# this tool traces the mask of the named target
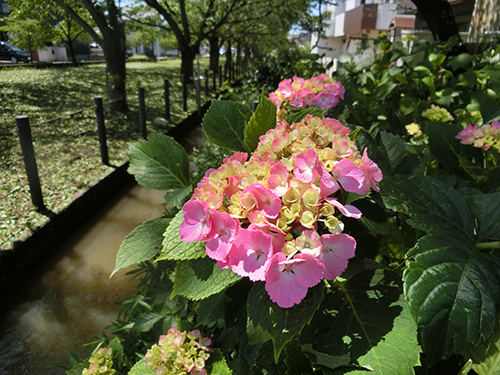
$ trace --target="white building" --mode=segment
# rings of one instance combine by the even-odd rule
[[[311,52],[324,55],[323,62],[328,63],[333,60],[332,72],[337,70],[338,60],[342,53],[354,53],[362,43],[367,43],[378,36],[380,31],[385,31],[394,39],[400,38],[407,30],[413,30],[415,22],[415,14],[404,14],[408,8],[413,11],[415,7],[410,1],[390,0],[345,0],[336,5],[328,5],[326,11],[330,12],[331,16],[327,23],[328,25],[325,31],[325,37],[318,40],[318,34],[312,34],[311,45],[315,46]],[[364,56],[374,52],[369,49],[364,52]]]

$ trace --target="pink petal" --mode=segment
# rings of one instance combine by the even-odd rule
[[[325,198],[326,201],[339,209],[339,210],[344,216],[348,217],[352,217],[356,219],[358,219],[362,216],[362,212],[356,207],[351,205],[342,205],[337,199],[333,198]]]
[[[319,262],[316,258],[308,254],[298,254],[292,260],[287,260],[284,254],[280,252],[274,255],[267,269],[265,287],[272,301],[273,301],[283,308],[289,308],[296,304],[301,302],[306,295],[309,287],[316,285],[321,280],[324,270],[324,265]]]
[[[241,229],[228,255],[228,264],[234,272],[241,276],[248,276],[253,281],[261,281],[265,280],[265,270],[273,252],[272,241],[273,241],[271,236],[259,230],[255,230]]]
[[[330,234],[326,234],[321,237],[321,241],[323,246],[321,254],[318,258],[325,266],[324,278],[328,280],[332,280],[341,275],[343,271],[347,268],[348,263],[348,259],[354,256],[356,246],[356,242],[354,238],[346,234],[340,234],[336,235]]]
[[[364,179],[364,175],[354,164],[352,160],[348,159],[343,159],[334,166],[332,173],[335,179],[342,185],[343,189],[349,192],[354,192],[358,191],[361,187],[363,183]]]
[[[184,219],[180,226],[179,231],[182,240],[187,242],[201,240],[211,231],[211,221],[208,212],[207,203],[203,201],[191,200],[186,202],[183,207]]]
[[[295,159],[295,165],[293,169],[294,176],[299,180],[305,183],[309,183],[313,181],[317,177],[318,171],[319,159],[314,149],[309,149],[306,153],[298,154]]]
[[[206,243],[206,251],[208,256],[212,259],[220,261],[225,260],[230,250],[234,240],[238,232],[240,224],[239,221],[233,218],[227,212],[220,213],[215,210],[211,210],[210,214],[212,221],[212,230],[208,237],[214,238]]]

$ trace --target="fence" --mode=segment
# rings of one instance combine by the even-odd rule
[[[123,124],[117,125],[115,120],[120,116],[112,113],[110,119],[108,107],[114,102],[103,103],[103,97],[95,96],[93,105],[62,116],[32,124],[28,116],[24,115],[15,116],[17,128],[7,133],[0,134],[0,138],[5,137],[14,137],[17,131],[21,148],[22,157],[16,159],[12,158],[5,163],[0,160],[0,170],[14,170],[18,187],[14,186],[15,180],[11,186],[3,186],[0,198],[0,216],[2,213],[1,206],[16,194],[23,194],[27,195],[26,188],[29,188],[30,201],[40,213],[48,209],[45,204],[39,168],[35,155],[38,148],[49,143],[51,137],[61,136],[61,140],[58,144],[62,144],[67,147],[48,147],[49,151],[44,149],[48,163],[54,164],[64,159],[68,165],[75,160],[84,161],[91,159],[100,158],[99,164],[112,167],[110,161],[119,158],[117,150],[110,156],[109,141],[111,128],[111,139],[120,138],[116,133],[122,134],[127,133],[129,129],[122,129]],[[129,103],[136,102],[138,109],[127,114],[127,121],[137,114],[138,118],[138,128],[134,129],[137,137],[126,135],[127,147],[130,141],[142,138],[147,139],[147,111],[146,98],[154,96],[157,102],[159,97],[163,97],[163,113],[166,123],[172,126],[171,119],[171,108],[172,100],[169,80],[164,80],[162,87],[146,92],[143,87],[138,87],[136,99]],[[201,105],[201,93],[204,88],[205,96],[215,90],[217,85],[221,88],[222,80],[221,75],[212,73],[206,70],[204,76],[199,75],[199,65],[194,80],[196,104],[198,111]],[[70,133],[57,124],[70,120],[75,122],[78,116],[78,121],[83,121],[85,125]],[[77,151],[78,155],[70,158],[66,157],[69,148],[73,153],[80,145],[72,146],[71,140],[85,138],[84,150]],[[66,174],[64,165],[54,170],[43,168],[49,171],[41,174],[42,180],[56,174]],[[187,111],[188,83],[183,78],[182,83],[184,93],[182,107]],[[57,195],[54,187],[48,188],[50,197]],[[85,178],[88,173],[85,169],[81,173]],[[33,130],[42,130],[37,134],[32,134]],[[27,173],[22,177],[22,168]],[[69,199],[65,196],[61,200]],[[67,138],[63,139],[61,133]],[[23,161],[24,168],[20,166]],[[222,72],[221,68],[216,73]],[[95,160],[91,164],[97,164]]]

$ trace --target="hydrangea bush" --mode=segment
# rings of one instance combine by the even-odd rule
[[[166,265],[165,288],[157,308],[146,308],[143,316],[163,334],[172,326],[173,316],[184,332],[198,329],[213,340],[214,352],[203,367],[207,373],[258,374],[339,373],[414,374],[419,365],[422,373],[439,373],[444,369],[465,374],[472,367],[479,375],[493,373],[498,362],[500,286],[499,258],[500,167],[496,148],[500,77],[491,66],[498,65],[499,50],[476,65],[471,55],[451,57],[435,52],[425,54],[423,63],[414,65],[402,46],[380,38],[380,57],[373,61],[342,58],[346,93],[340,83],[324,75],[308,79],[294,78],[284,80],[270,97],[263,95],[255,113],[239,103],[214,100],[202,123],[208,141],[228,152],[208,168],[192,168],[182,147],[167,136],[155,136],[130,148],[130,170],[142,185],[167,192],[166,200],[170,205],[164,216],[142,224],[127,237],[118,254],[116,270],[148,259]],[[213,363],[216,353],[224,355],[223,361]],[[146,326],[139,319],[134,326]]]

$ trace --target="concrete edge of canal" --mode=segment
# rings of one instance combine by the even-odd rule
[[[119,189],[134,182],[134,177],[127,172],[128,162],[127,162],[117,168],[98,182],[77,198],[67,207],[58,214],[54,214],[46,224],[37,230],[29,237],[24,241],[16,243],[13,249],[0,252],[0,290],[4,288],[25,270],[62,241],[80,225],[84,222]]]

